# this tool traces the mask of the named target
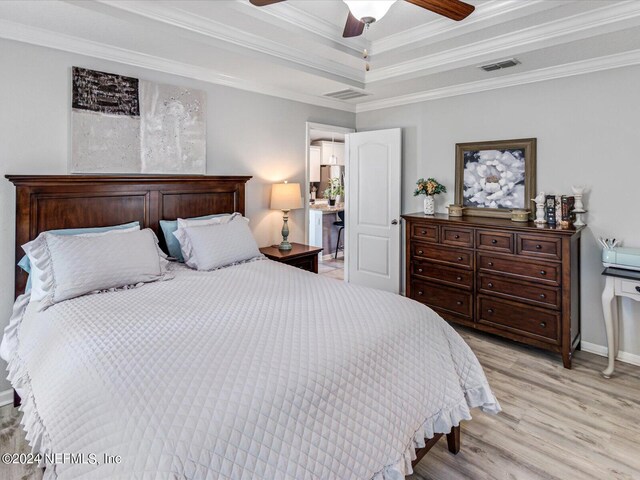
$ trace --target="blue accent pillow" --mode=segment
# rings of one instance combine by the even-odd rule
[[[90,233],[99,233],[114,230],[120,230],[135,227],[140,225],[138,221],[130,222],[130,223],[114,226],[85,228],[65,229],[51,230],[47,232],[58,235],[76,235]],[[29,258],[25,255],[20,260],[17,265],[28,274],[31,272],[31,266]],[[27,282],[25,291],[28,292],[31,288],[31,277],[29,276]]]
[[[173,234],[178,228],[178,224],[177,220],[160,220],[160,226],[162,230],[169,255],[174,258],[179,262],[184,263],[184,260],[179,242]],[[186,220],[204,220],[227,215],[230,214],[214,214],[198,217],[191,217]]]

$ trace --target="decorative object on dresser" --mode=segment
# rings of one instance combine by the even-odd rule
[[[586,225],[583,220],[583,215],[588,212],[584,209],[583,200],[583,196],[586,190],[585,186],[572,186],[572,190],[574,195],[575,201],[573,212],[575,217],[574,226],[582,226]]]
[[[206,93],[195,89],[162,84],[114,74],[73,67],[72,72],[72,151],[70,169],[71,173],[143,173],[204,174],[206,167]]]
[[[545,211],[545,205],[546,197],[544,192],[541,192],[534,198],[530,200],[536,204],[536,217],[534,221],[537,224],[546,224]]]
[[[479,330],[495,334],[530,345],[561,353],[564,366],[570,369],[572,353],[580,342],[580,228],[555,229],[532,222],[519,224],[506,219],[473,217],[453,218],[440,214],[431,217],[416,213],[402,216],[406,222],[406,295],[431,307],[445,319]]]
[[[614,374],[615,363],[619,350],[619,324],[618,303],[617,296],[626,297],[640,302],[640,248],[629,248],[617,247],[618,240],[605,239],[599,238],[599,242],[603,245],[602,264],[606,267],[602,274],[606,277],[605,286],[602,295],[602,301],[608,349],[608,366],[601,374],[606,378],[610,378]]]
[[[464,211],[463,207],[459,205],[451,204],[448,208],[450,218],[451,217],[459,217],[463,216]]]
[[[278,210],[282,210],[283,214],[283,220],[282,235],[283,239],[279,246],[279,250],[291,250],[292,246],[288,241],[289,230],[288,225],[288,216],[290,209],[302,208],[301,191],[299,183],[290,183],[286,182],[272,185],[271,205],[271,209]]]
[[[433,215],[435,212],[435,203],[434,196],[438,194],[447,192],[446,187],[433,178],[429,178],[426,180],[423,178],[419,178],[416,183],[417,187],[414,191],[414,196],[425,195],[424,199],[423,210],[426,215]]]
[[[278,245],[260,248],[260,252],[268,258],[272,260],[290,265],[313,273],[318,273],[318,254],[322,252],[323,248],[296,243],[291,243],[292,249],[285,251],[279,249]]]
[[[513,209],[511,212],[511,221],[516,222],[523,223],[527,223],[529,220],[530,211],[525,209]]]
[[[456,144],[456,160],[455,203],[465,207],[465,215],[508,218],[512,209],[527,209],[529,200],[536,189],[536,138],[512,140],[464,143]]]

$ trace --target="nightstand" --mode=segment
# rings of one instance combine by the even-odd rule
[[[271,260],[277,261],[283,263],[314,273],[318,274],[318,254],[324,249],[320,248],[292,242],[292,249],[288,251],[280,251],[277,246],[272,246],[260,248],[260,252]]]

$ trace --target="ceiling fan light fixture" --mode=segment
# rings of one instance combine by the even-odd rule
[[[392,5],[397,1],[395,0],[343,0],[348,7],[353,16],[366,23],[371,23],[375,21],[379,21],[389,10]]]

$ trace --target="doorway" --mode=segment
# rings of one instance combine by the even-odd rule
[[[345,220],[345,201],[344,188],[346,179],[345,164],[345,138],[347,134],[354,132],[354,129],[337,126],[307,122],[306,127],[306,179],[304,188],[305,226],[305,243],[324,248],[319,255],[318,271],[320,275],[340,280],[345,280],[344,272],[345,260],[348,256],[345,239],[346,235]]]

